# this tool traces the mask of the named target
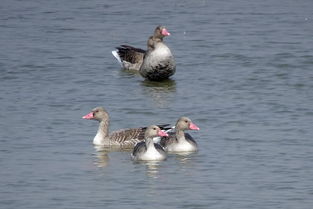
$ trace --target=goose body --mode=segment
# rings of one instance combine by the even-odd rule
[[[166,79],[173,75],[175,73],[176,69],[174,58],[170,50],[163,42],[159,41],[154,41],[154,48],[153,50],[149,50],[145,55],[144,59],[139,71],[142,76],[150,80],[161,80]]]
[[[127,45],[122,45],[112,52],[112,53],[116,58],[123,68],[129,70],[137,70],[145,78],[149,80],[161,80],[166,79],[173,75],[176,70],[176,66],[174,58],[171,51],[163,41],[163,38],[170,35],[166,28],[162,26],[158,26],[155,30],[153,36],[149,37],[147,44],[147,50],[145,50]]]
[[[125,148],[132,148],[139,142],[144,140],[144,137],[145,131],[147,127],[134,128],[117,130],[110,133],[109,132],[109,115],[107,111],[102,107],[95,107],[91,112],[84,116],[82,117],[85,119],[93,120],[97,120],[99,123],[98,131],[93,140],[93,144],[95,145],[106,146],[119,146]],[[168,125],[159,125],[162,127],[166,127]]]
[[[160,145],[153,142],[153,138],[157,136],[169,136],[165,132],[161,130],[158,126],[152,125],[147,128],[145,132],[145,141],[139,142],[134,148],[132,154],[132,159],[136,161],[156,161],[165,160],[167,156],[164,150]]]
[[[160,143],[164,150],[170,152],[194,152],[198,150],[198,147],[196,142],[189,133],[184,133],[185,130],[199,130],[199,126],[198,128],[189,118],[185,117],[181,117],[177,122],[175,126],[176,131],[168,133],[169,136],[165,137],[162,137]]]

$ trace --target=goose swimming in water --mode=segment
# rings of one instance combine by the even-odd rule
[[[156,26],[153,36],[150,36],[147,42],[147,50],[145,50],[127,45],[120,45],[115,51],[111,51],[123,68],[129,70],[138,70],[141,75],[148,80],[152,80],[156,81],[163,80],[168,78],[174,74],[176,70],[176,66],[174,58],[170,50],[167,45],[163,42],[163,38],[170,35],[170,34],[164,26]]]
[[[160,145],[153,142],[153,138],[157,136],[161,136],[164,137],[168,136],[168,134],[161,130],[158,126],[154,125],[150,125],[146,130],[145,133],[145,141],[140,142],[135,146],[133,151],[132,154],[132,159],[136,161],[158,161],[165,160],[167,156],[164,150]]]
[[[197,126],[187,117],[182,117],[180,118],[179,118],[175,126],[176,131],[174,132],[169,132],[167,137],[162,137],[160,143],[164,150],[170,152],[194,152],[198,150],[198,147],[196,142],[189,133],[184,133],[185,130],[200,130],[198,126]]]
[[[144,135],[147,127],[124,129],[119,130],[109,133],[109,115],[107,111],[102,107],[95,107],[91,112],[84,116],[83,117],[84,119],[95,120],[99,122],[99,125],[97,133],[93,140],[93,144],[95,145],[110,146],[119,146],[125,148],[132,148],[139,142],[143,140],[144,140]],[[159,126],[163,128],[167,126],[168,125],[161,125]]]

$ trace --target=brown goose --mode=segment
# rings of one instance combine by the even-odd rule
[[[179,118],[175,126],[176,132],[172,132],[168,133],[169,137],[162,137],[160,143],[164,150],[170,152],[193,152],[198,150],[198,147],[196,142],[188,133],[184,133],[185,130],[200,130],[198,126],[197,126],[187,117],[183,117]]]
[[[144,135],[146,128],[146,127],[135,128],[118,130],[113,132],[112,131],[109,135],[109,115],[107,111],[102,107],[95,107],[91,112],[81,118],[92,120],[97,120],[99,123],[99,127],[96,135],[93,140],[93,144],[95,145],[112,146],[120,146],[124,148],[130,148],[134,147],[137,143],[143,140],[144,140]],[[167,124],[165,125],[160,125],[160,127],[164,128],[169,125]]]
[[[124,69],[133,70],[138,70],[141,75],[145,78],[152,80],[161,80],[166,79],[173,75],[176,70],[176,66],[174,58],[170,50],[163,41],[163,38],[170,35],[170,34],[164,26],[157,26],[154,32],[154,35],[150,37],[147,42],[147,50],[137,48],[127,45],[121,45],[119,48],[118,46],[116,51],[112,51],[112,53],[116,58]]]

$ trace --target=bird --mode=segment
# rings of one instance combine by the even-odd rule
[[[93,109],[92,110],[92,111],[86,115],[82,117],[83,119],[94,120],[98,121],[99,125],[97,133],[93,140],[93,144],[95,145],[106,146],[118,146],[124,148],[132,148],[139,142],[143,140],[144,140],[144,134],[147,127],[132,128],[126,129],[117,130],[110,133],[109,132],[109,126],[110,118],[108,113],[105,108],[101,107],[97,107]],[[160,127],[165,128],[169,125],[167,124],[163,124],[165,125],[159,125]]]
[[[155,143],[154,144],[153,138],[157,136],[161,136],[164,137],[168,136],[168,134],[160,129],[161,128],[155,125],[151,125],[146,129],[145,134],[145,140],[136,144],[134,148],[131,156],[134,161],[158,161],[165,160],[167,156],[166,152],[164,150],[159,144]]]
[[[133,47],[129,45],[121,45],[118,47],[116,47],[116,50],[112,51],[113,56],[116,58],[121,65],[121,67],[127,70],[134,70],[139,71],[140,75],[148,80],[157,81],[168,79],[171,76],[176,72],[176,65],[173,54],[167,45],[163,42],[163,38],[170,35],[167,29],[163,26],[160,25],[155,28],[153,36],[149,36],[147,43],[147,50],[142,49]]]
[[[196,142],[190,134],[186,133],[184,133],[184,131],[189,130],[200,130],[200,128],[192,122],[190,118],[183,116],[178,119],[175,126],[175,132],[168,132],[168,136],[162,137],[160,143],[160,144],[164,149],[165,151],[170,152],[194,152],[198,150],[198,146]]]

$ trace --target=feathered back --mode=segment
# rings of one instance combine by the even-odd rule
[[[121,45],[120,47],[116,47],[117,51],[118,54],[121,59],[121,60],[126,61],[133,64],[135,63],[142,62],[144,55],[146,51],[142,49],[133,47],[128,45]]]

